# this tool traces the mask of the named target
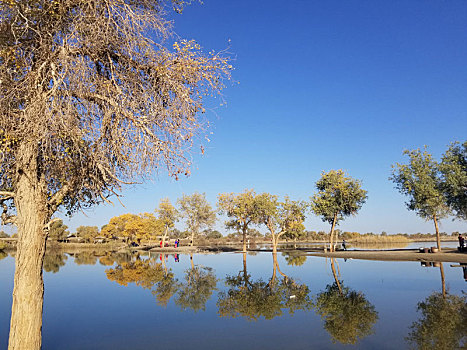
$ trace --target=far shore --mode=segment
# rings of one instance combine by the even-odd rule
[[[417,249],[409,249],[405,248],[397,249],[390,249],[340,250],[333,252],[326,251],[322,248],[318,247],[306,247],[300,246],[300,244],[315,243],[325,244],[325,242],[281,242],[278,248],[278,253],[285,253],[297,255],[333,258],[356,259],[386,261],[409,261],[432,262],[448,262],[467,263],[467,252],[460,252],[455,248],[443,248],[441,252],[433,253],[422,253]],[[172,246],[166,247],[161,247],[157,244],[143,245],[136,247],[130,247],[126,244],[121,242],[101,243],[58,243],[54,242],[47,245],[47,250],[52,251],[57,250],[70,253],[83,250],[99,251],[100,252],[108,251],[119,252],[126,251],[171,254],[213,253],[230,252],[242,253],[242,247],[241,243],[215,244],[208,243],[203,245],[193,246],[183,245],[176,248]],[[257,248],[257,244],[266,244],[270,245],[270,242],[258,242],[246,252],[272,252],[272,247],[267,247]],[[14,246],[9,246],[4,250],[13,252],[16,250]],[[292,248],[283,245],[297,243],[297,247]]]

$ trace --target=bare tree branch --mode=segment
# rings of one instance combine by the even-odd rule
[[[1,216],[2,223],[6,225],[9,224],[16,224],[17,220],[17,216],[8,214],[8,206],[2,201],[0,201],[0,205],[4,208],[3,209]]]
[[[50,232],[50,228],[53,223],[57,221],[59,221],[62,219],[58,218],[54,218],[52,219],[45,225],[44,226],[44,230],[46,235]]]
[[[4,191],[0,191],[0,196],[2,196],[2,198],[0,198],[1,202],[2,201],[10,199],[13,199],[15,197],[15,193],[13,192]]]

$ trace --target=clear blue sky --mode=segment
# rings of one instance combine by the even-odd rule
[[[155,181],[125,191],[123,201],[126,207],[101,206],[64,222],[73,229],[80,225],[104,225],[113,216],[128,212],[135,213],[153,211],[161,198],[168,197],[174,201],[184,193],[204,192],[214,206],[219,192],[239,192],[247,188],[307,200],[315,191],[314,185],[323,170],[344,168],[351,176],[363,180],[363,187],[369,191],[369,199],[357,217],[346,219],[339,227],[344,230],[367,232],[433,232],[433,226],[406,210],[403,197],[388,180],[392,164],[405,161],[401,151],[426,146],[438,158],[450,142],[467,140],[467,0],[333,1],[291,0],[287,1],[243,0],[204,0],[204,4],[195,3],[185,9],[183,15],[173,15],[176,32],[183,38],[197,40],[207,51],[229,49],[235,59],[233,77],[240,83],[231,85],[223,92],[228,105],[217,108],[209,117],[213,124],[205,155],[200,156],[197,148],[193,150],[194,166],[191,177],[175,181],[162,172]],[[441,222],[441,231],[467,231],[467,223],[447,219]],[[310,214],[305,226],[310,230],[328,230],[328,225]]]

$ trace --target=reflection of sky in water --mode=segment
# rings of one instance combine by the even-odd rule
[[[43,349],[182,349],[220,348],[229,349],[268,349],[341,348],[341,343],[333,344],[329,335],[323,328],[323,320],[313,311],[298,311],[291,317],[286,310],[282,316],[270,320],[248,321],[243,318],[219,318],[217,311],[217,292],[207,302],[205,311],[180,310],[171,298],[166,308],[158,306],[151,292],[132,283],[125,287],[107,279],[105,271],[108,267],[100,265],[75,265],[73,257],[69,257],[58,273],[44,273],[45,287]],[[381,262],[337,259],[337,263],[344,285],[363,293],[367,300],[375,306],[379,319],[374,327],[375,333],[349,347],[363,349],[394,349],[407,348],[404,338],[408,333],[408,327],[421,316],[416,313],[416,305],[432,293],[441,291],[440,268],[422,267],[419,262]],[[309,286],[312,298],[334,281],[330,266],[330,261],[323,258],[308,257],[303,266],[288,266],[280,252],[277,259],[283,273]],[[6,348],[7,342],[12,292],[14,260],[10,257],[0,260],[0,348]],[[225,290],[224,279],[226,275],[237,275],[243,268],[242,253],[224,253],[215,255],[194,254],[194,264],[212,267],[220,280],[216,286]],[[247,268],[252,280],[262,279],[267,282],[273,273],[273,261],[270,252],[247,256]],[[460,267],[450,267],[451,263],[443,263],[449,293],[460,295],[467,287]],[[166,261],[179,281],[183,280],[185,270],[191,267],[189,256],[181,254],[179,263],[175,263],[173,254]]]

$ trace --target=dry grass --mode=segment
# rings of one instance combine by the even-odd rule
[[[375,235],[373,236],[363,236],[350,240],[349,241],[353,243],[365,244],[366,243],[377,243],[381,244],[390,243],[408,243],[412,241],[408,238],[404,236],[400,235],[391,235],[383,236],[379,235]]]

